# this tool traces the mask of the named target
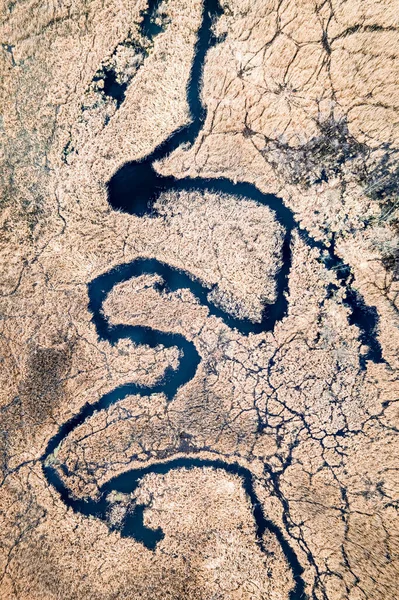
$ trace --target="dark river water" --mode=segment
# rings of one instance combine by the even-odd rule
[[[86,403],[77,415],[63,425],[49,442],[43,457],[43,469],[48,481],[59,493],[65,504],[81,514],[95,516],[106,521],[109,508],[107,497],[111,491],[133,493],[143,476],[150,473],[164,474],[178,468],[208,467],[239,475],[251,504],[256,528],[256,541],[260,549],[265,553],[262,538],[265,531],[270,531],[277,537],[292,572],[295,583],[289,600],[305,598],[302,568],[295,553],[283,531],[267,518],[256,496],[252,472],[237,463],[186,456],[128,471],[112,479],[102,486],[99,500],[74,498],[60,476],[58,470],[47,461],[59,444],[77,427],[85,422],[96,411],[103,410],[130,395],[138,394],[147,396],[162,391],[170,402],[179,388],[195,376],[200,357],[194,345],[182,335],[162,332],[148,327],[121,325],[111,326],[102,313],[103,304],[110,291],[119,283],[143,274],[160,274],[164,282],[155,286],[160,290],[174,291],[188,287],[201,304],[208,307],[210,313],[245,335],[273,330],[274,325],[287,314],[288,278],[291,266],[291,233],[296,228],[307,244],[324,252],[323,262],[327,268],[336,270],[339,283],[346,291],[345,303],[351,308],[350,322],[359,326],[361,341],[369,347],[368,353],[359,360],[363,369],[367,360],[382,361],[381,349],[376,336],[378,318],[375,308],[366,306],[358,293],[351,287],[352,277],[349,267],[336,255],[334,243],[327,247],[311,238],[307,233],[299,228],[293,214],[277,196],[262,193],[256,186],[246,182],[236,183],[226,178],[183,178],[165,177],[157,173],[153,167],[155,161],[163,158],[182,144],[193,145],[206,119],[206,108],[201,101],[201,80],[204,61],[208,48],[218,42],[211,30],[212,21],[222,13],[216,0],[205,0],[202,21],[198,34],[187,93],[187,99],[192,119],[190,123],[175,132],[149,155],[141,160],[128,163],[118,170],[108,183],[108,200],[112,207],[137,216],[156,215],[154,204],[161,193],[173,190],[222,192],[239,198],[249,199],[269,207],[285,231],[282,250],[283,265],[277,275],[277,295],[275,304],[265,305],[261,322],[257,323],[235,318],[207,299],[210,289],[193,276],[154,259],[137,259],[130,263],[121,265],[98,277],[88,284],[89,307],[99,338],[113,344],[126,337],[137,344],[180,348],[181,356],[177,370],[167,369],[164,378],[152,387],[144,387],[134,384],[123,385],[106,394],[93,404]],[[153,551],[163,536],[162,530],[153,530],[144,526],[143,517],[145,506],[138,506],[133,513],[127,516],[121,532],[121,536],[130,536]],[[142,27],[148,37],[160,33],[152,18],[159,2],[150,0],[149,10],[145,13]],[[125,92],[112,87],[117,84],[111,77],[108,83],[113,94],[118,94],[121,102]],[[69,475],[66,466],[61,464],[58,469],[65,475]]]

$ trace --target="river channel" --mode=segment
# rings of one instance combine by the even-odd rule
[[[381,350],[376,335],[378,319],[375,309],[366,306],[358,293],[351,287],[352,277],[349,267],[336,255],[334,243],[329,246],[324,245],[299,228],[293,214],[279,197],[269,194],[264,194],[254,185],[244,182],[236,183],[226,178],[178,178],[161,176],[153,167],[154,162],[164,158],[183,144],[187,147],[193,145],[206,119],[206,109],[201,100],[201,87],[203,66],[208,49],[219,41],[212,34],[212,23],[222,12],[216,0],[204,0],[202,20],[198,33],[187,93],[187,100],[191,116],[191,122],[175,132],[149,155],[138,161],[127,163],[118,170],[108,183],[108,199],[112,208],[137,216],[156,215],[154,206],[161,193],[172,191],[212,191],[252,200],[270,208],[285,231],[282,250],[283,264],[277,275],[277,294],[275,303],[264,307],[261,321],[257,323],[235,318],[207,299],[211,289],[190,274],[176,269],[155,259],[139,258],[130,263],[121,265],[101,275],[88,284],[89,308],[99,338],[113,345],[123,338],[128,338],[135,344],[145,344],[151,346],[177,347],[180,351],[180,361],[177,370],[167,369],[162,380],[150,388],[132,384],[123,385],[104,395],[96,403],[86,403],[77,415],[63,425],[49,442],[42,459],[44,472],[48,481],[59,493],[64,503],[77,512],[107,521],[109,507],[108,496],[111,491],[133,493],[144,476],[150,473],[164,474],[173,469],[201,467],[220,469],[239,476],[251,504],[256,530],[256,541],[261,551],[266,552],[263,543],[263,533],[268,530],[277,537],[293,575],[295,585],[290,595],[290,600],[305,598],[302,568],[285,532],[267,518],[256,495],[253,474],[237,462],[227,462],[222,459],[208,460],[188,455],[131,470],[115,477],[101,487],[99,500],[74,498],[63,481],[60,471],[67,475],[66,467],[55,467],[52,458],[54,452],[68,435],[97,411],[103,410],[131,395],[149,396],[156,393],[164,393],[168,401],[172,401],[178,389],[193,378],[201,359],[193,343],[181,335],[159,331],[148,327],[121,325],[111,326],[102,311],[104,301],[115,285],[144,274],[159,274],[164,282],[156,285],[160,291],[174,291],[187,287],[202,304],[207,306],[210,313],[221,319],[231,328],[236,328],[242,335],[257,334],[273,330],[276,323],[286,315],[288,306],[287,296],[289,275],[291,266],[291,238],[294,228],[310,246],[319,248],[324,254],[324,265],[337,271],[339,284],[346,288],[346,303],[351,309],[350,323],[358,325],[362,342],[368,346],[369,352],[360,359],[363,369],[367,360],[382,361]],[[121,531],[121,536],[130,536],[153,551],[163,536],[163,532],[144,527],[143,514],[146,507],[141,505],[127,516]],[[148,36],[153,29],[150,18],[159,2],[151,0],[142,25]]]

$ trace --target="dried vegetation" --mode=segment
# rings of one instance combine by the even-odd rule
[[[220,41],[207,53],[202,94],[208,111],[205,124],[193,148],[179,149],[156,167],[164,174],[226,178],[254,182],[262,191],[279,194],[304,229],[328,245],[334,237],[336,251],[351,268],[354,286],[378,313],[378,337],[385,362],[360,364],[359,357],[366,354],[336,273],[328,269],[320,252],[293,235],[288,315],[269,333],[244,337],[207,313],[188,292],[158,294],[153,280],[126,282],[107,298],[106,313],[113,323],[141,324],[181,333],[193,341],[202,359],[196,375],[168,405],[162,394],[141,398],[133,396],[84,422],[59,448],[57,459],[70,467],[65,480],[77,496],[95,495],[98,485],[129,468],[181,454],[237,460],[252,471],[265,513],[283,530],[303,567],[307,595],[314,600],[385,600],[396,596],[399,583],[397,433],[399,388],[397,171],[398,131],[398,1],[227,1],[222,2],[224,13],[214,26]],[[84,3],[78,0],[67,4],[21,2],[4,4],[0,66],[4,80],[2,103],[1,323],[0,598],[5,600],[218,599],[286,599],[294,582],[276,538],[269,534],[267,559],[258,551],[250,506],[239,479],[216,470],[175,470],[164,476],[150,475],[143,480],[136,499],[146,503],[145,522],[166,534],[154,553],[96,520],[69,511],[44,478],[39,461],[51,436],[86,403],[131,380],[149,386],[179,360],[177,349],[138,347],[125,340],[113,346],[98,339],[88,311],[87,283],[99,274],[139,256],[153,257],[190,272],[216,287],[217,302],[237,314],[258,318],[262,301],[275,298],[275,276],[281,260],[281,229],[268,209],[247,201],[207,194],[170,194],[160,199],[160,217],[140,218],[111,211],[106,201],[106,181],[122,163],[142,157],[189,119],[185,96],[201,9],[200,0],[167,0],[158,16],[166,25],[150,44],[137,30],[146,3],[126,0]],[[106,91],[110,71],[124,94],[118,100]]]

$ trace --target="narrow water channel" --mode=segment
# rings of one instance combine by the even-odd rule
[[[179,348],[181,356],[177,370],[167,369],[164,378],[152,387],[144,387],[134,384],[123,385],[106,394],[95,404],[86,403],[77,415],[62,426],[49,442],[43,457],[43,470],[48,481],[59,493],[65,504],[83,515],[91,515],[106,521],[109,508],[108,495],[111,491],[133,493],[145,475],[150,473],[165,474],[171,470],[181,468],[207,467],[222,470],[239,476],[252,506],[253,516],[256,526],[256,541],[260,549],[265,552],[262,539],[264,532],[268,530],[276,536],[292,571],[295,586],[290,595],[290,600],[305,599],[301,565],[285,534],[266,517],[255,493],[253,474],[237,463],[215,460],[205,460],[195,457],[181,457],[128,471],[112,479],[101,487],[99,500],[81,500],[73,497],[51,460],[55,450],[69,434],[97,411],[105,409],[130,395],[138,394],[144,396],[162,392],[171,402],[179,387],[190,381],[195,375],[200,359],[195,346],[181,335],[162,332],[148,327],[123,325],[111,326],[102,311],[104,301],[115,285],[143,274],[160,274],[163,280],[157,289],[171,291],[188,287],[201,304],[207,306],[211,314],[220,318],[230,327],[245,335],[270,331],[287,313],[288,278],[291,266],[291,235],[295,228],[309,246],[317,247],[325,253],[326,268],[337,270],[339,283],[346,288],[346,303],[351,309],[351,322],[360,327],[362,342],[369,346],[369,353],[363,359],[378,362],[382,360],[381,351],[376,335],[378,317],[375,309],[366,306],[358,293],[350,287],[352,281],[349,267],[335,254],[334,243],[329,248],[314,240],[298,226],[293,214],[277,196],[262,193],[256,186],[246,182],[236,183],[226,178],[185,178],[165,177],[156,172],[152,163],[165,157],[183,144],[193,145],[206,119],[206,109],[201,100],[202,71],[207,50],[217,41],[212,32],[212,21],[222,13],[217,0],[204,0],[202,21],[198,34],[187,93],[187,100],[191,115],[191,122],[179,129],[141,160],[128,163],[118,170],[108,183],[108,199],[111,207],[137,216],[156,215],[154,205],[161,193],[171,190],[212,191],[252,200],[270,208],[285,231],[282,253],[283,264],[277,276],[277,295],[275,304],[265,305],[261,321],[257,323],[235,318],[207,299],[210,289],[189,274],[153,259],[139,259],[110,270],[88,284],[89,308],[99,338],[113,344],[126,337],[136,344]],[[162,531],[145,528],[143,521],[144,506],[139,506],[126,519],[121,534],[132,537],[153,551],[163,536]],[[159,1],[150,0],[150,10],[145,14],[142,25],[148,37],[159,32],[151,20]],[[61,465],[60,470],[68,475],[66,467]]]

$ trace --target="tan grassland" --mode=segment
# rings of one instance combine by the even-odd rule
[[[385,362],[359,367],[359,357],[367,355],[335,271],[327,269],[319,250],[310,248],[294,231],[287,314],[271,332],[245,337],[208,312],[188,290],[161,293],[154,288],[157,277],[143,276],[116,286],[107,298],[103,309],[112,324],[138,324],[181,334],[194,343],[201,360],[195,377],[168,404],[164,395],[131,396],[86,420],[65,439],[50,460],[69,469],[61,476],[76,498],[96,497],[100,485],[128,469],[185,455],[240,463],[254,474],[256,492],[266,516],[280,528],[303,568],[307,598],[314,600],[387,600],[396,598],[399,585],[398,492],[399,294],[398,196],[399,192],[398,50],[399,8],[398,0],[222,0],[223,14],[213,26],[220,40],[206,55],[201,96],[209,112],[193,148],[180,148],[157,165],[159,172],[180,177],[224,177],[256,184],[261,191],[281,197],[303,229],[327,245],[334,241],[336,253],[350,266],[354,287],[379,314],[377,335]],[[87,282],[116,266],[139,257],[152,257],[188,272],[211,287],[214,302],[234,315],[259,320],[263,303],[276,299],[276,274],[282,263],[283,229],[270,209],[247,200],[211,193],[166,193],[158,200],[158,216],[140,218],[111,210],[107,202],[106,182],[125,161],[140,159],[189,119],[186,92],[201,15],[201,0],[167,0],[158,14],[168,24],[152,43],[142,38],[138,27],[146,0],[39,2],[3,2],[1,33],[1,180],[0,503],[0,600],[288,600],[295,581],[279,542],[270,531],[263,536],[267,555],[259,551],[251,506],[239,477],[214,468],[176,469],[165,475],[147,474],[133,495],[114,495],[107,523],[69,510],[44,476],[40,461],[50,437],[86,403],[129,381],[148,386],[160,380],[168,366],[179,367],[179,349],[136,345],[124,339],[113,346],[98,339],[88,308]],[[145,503],[144,524],[165,533],[154,552],[119,533],[126,511]],[[118,107],[93,80],[109,64],[128,85],[124,102]]]

